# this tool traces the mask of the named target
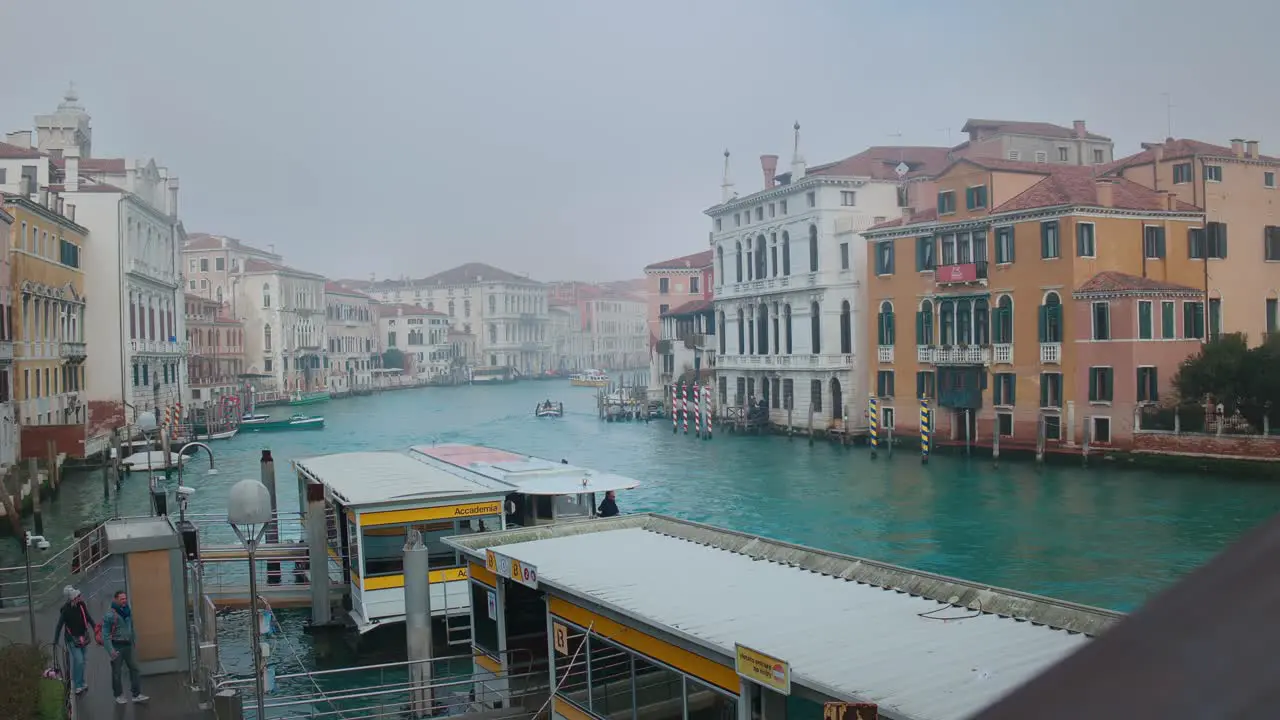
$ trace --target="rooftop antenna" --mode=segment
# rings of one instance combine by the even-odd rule
[[[905,162],[905,149],[901,142],[903,135],[904,134],[900,131],[894,133],[890,133],[888,136],[893,138],[897,141],[900,157],[900,163]]]
[[[1172,129],[1173,123],[1173,110],[1175,106],[1172,102],[1172,96],[1170,92],[1165,92],[1161,95],[1165,98],[1166,110],[1166,137],[1171,138],[1173,137],[1173,133]]]

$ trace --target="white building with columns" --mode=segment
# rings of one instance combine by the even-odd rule
[[[380,352],[378,342],[378,325],[372,299],[360,292],[331,281],[325,284],[326,338],[328,353],[327,388],[333,393],[365,392],[373,389],[373,369],[380,367]]]
[[[866,278],[865,241],[859,232],[898,214],[909,203],[911,182],[932,176],[946,164],[948,148],[876,147],[840,161],[809,169],[800,153],[798,123],[790,173],[777,174],[777,155],[761,156],[762,189],[743,196],[734,193],[727,150],[721,202],[705,211],[712,220],[711,245],[714,252],[714,302],[717,332],[717,401],[721,407],[766,402],[772,423],[786,425],[790,406],[795,427],[806,428],[811,409],[815,431],[843,427],[854,433],[866,431],[865,405],[868,396],[862,296]]]
[[[289,393],[320,392],[328,389],[325,366],[328,362],[325,287],[326,279],[320,275],[261,260],[249,259],[243,263],[240,274],[231,278],[233,314],[244,323],[247,374],[267,376],[270,380],[258,390],[277,390]]]
[[[54,113],[36,117],[36,146],[51,158],[62,184],[49,186],[77,209],[76,222],[89,229],[93,241],[86,244],[82,261],[87,299],[85,325],[89,427],[86,455],[100,450],[111,430],[133,420],[143,411],[160,410],[185,402],[186,354],[184,306],[179,263],[185,233],[178,216],[178,179],[153,160],[94,157],[90,118],[72,88]]]

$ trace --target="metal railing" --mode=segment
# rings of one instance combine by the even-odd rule
[[[106,546],[105,522],[89,529],[65,547],[51,554],[34,549],[26,550],[31,554],[31,604],[38,608],[61,605],[64,601],[61,590],[67,585],[84,584],[86,578],[92,578],[109,557]],[[25,564],[0,568],[0,609],[24,608],[28,607],[27,569]]]
[[[475,672],[472,655],[460,655],[419,661],[409,661],[275,675],[275,689],[264,701],[265,717],[274,719],[329,719],[404,718],[413,710],[415,691],[429,690],[432,698],[430,705],[434,715],[457,715],[499,704],[504,708],[521,708],[512,716],[530,716],[546,703],[550,690],[550,679],[546,666],[535,668],[532,658],[523,661],[512,654],[512,672],[497,676],[486,671]],[[214,696],[235,696],[241,705],[244,719],[257,720],[254,679],[250,677],[221,678],[213,687]],[[430,664],[432,680],[424,685],[412,680],[413,669]]]

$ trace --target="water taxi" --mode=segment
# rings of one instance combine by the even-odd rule
[[[247,413],[241,417],[241,424],[249,424],[265,422],[269,421],[272,417],[268,414],[263,414]]]
[[[121,467],[125,472],[155,470],[162,470],[165,466],[165,452],[161,450],[150,450],[131,454],[121,460]],[[168,453],[171,467],[178,467],[186,462],[191,456],[172,451]]]
[[[456,444],[414,446],[407,452],[352,452],[295,460],[300,499],[306,497],[306,483],[323,485],[329,528],[329,554],[342,565],[342,581],[350,590],[349,617],[359,634],[404,621],[403,546],[408,529],[419,529],[429,552],[431,616],[443,621],[446,636],[452,644],[469,644],[472,602],[486,603],[486,596],[472,592],[464,559],[442,539],[464,534],[593,518],[605,493],[638,487],[638,480],[493,448]]]
[[[572,386],[593,387],[607,387],[610,383],[610,378],[604,371],[593,369],[589,369],[583,372],[575,374],[570,377],[570,383]]]
[[[267,432],[297,430],[316,430],[323,429],[325,422],[323,416],[309,416],[301,414],[295,414],[284,420],[272,420],[268,418],[264,420],[242,423],[241,428],[248,432]]]
[[[564,407],[562,402],[556,404],[548,400],[538,404],[535,409],[535,416],[540,418],[545,417],[551,417],[558,418],[563,416],[564,412]]]
[[[470,384],[503,383],[516,382],[516,376],[512,368],[505,366],[479,366],[471,369],[470,374]]]

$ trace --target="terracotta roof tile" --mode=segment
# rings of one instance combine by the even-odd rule
[[[1065,139],[1076,139],[1076,134],[1074,128],[1044,122],[1028,121],[1017,121],[982,119],[969,119],[960,131],[967,133],[982,128],[989,128],[1000,134],[1013,134]],[[1110,141],[1109,137],[1086,131],[1086,138],[1091,140]]]
[[[37,150],[30,148],[25,148],[0,141],[0,159],[38,159],[42,157],[41,153]]]
[[[705,268],[712,266],[714,254],[712,250],[706,250],[694,254],[683,256],[653,263],[646,266],[644,270],[682,269]]]
[[[713,301],[704,299],[699,299],[687,302],[675,308],[663,313],[662,317],[682,315],[711,311],[713,307]]]
[[[1074,291],[1073,296],[1128,294],[1157,295],[1204,295],[1202,290],[1179,284],[1162,281],[1147,277],[1136,276],[1116,271],[1104,271],[1095,275]]]
[[[126,170],[126,160],[122,158],[80,158],[79,163],[79,168],[82,173],[124,174]],[[66,157],[52,157],[51,161],[58,169],[65,169]]]
[[[857,154],[836,162],[815,166],[806,170],[806,175],[867,177],[873,179],[895,181],[899,179],[895,168],[904,161],[910,168],[906,178],[926,177],[935,175],[947,166],[950,161],[951,148],[926,146],[874,146]]]
[[[1099,176],[1095,174],[1094,168],[1085,166],[1054,166],[1047,167],[1044,179],[992,210],[991,214],[1069,205],[1099,207],[1105,205],[1098,197]],[[1112,190],[1112,200],[1107,207],[1152,212],[1169,212],[1167,196],[1134,182],[1118,178],[1105,178],[1103,182],[1110,182]],[[1182,212],[1195,212],[1199,208],[1177,200],[1173,211]]]
[[[1227,158],[1236,158],[1235,154],[1231,147],[1218,145],[1190,139],[1167,138],[1163,143],[1143,143],[1142,151],[1116,161],[1110,165],[1112,170],[1120,170],[1139,165],[1149,164],[1154,161],[1155,148],[1161,145],[1164,161],[1190,157],[1194,155]],[[1261,155],[1257,160],[1274,163],[1280,163],[1280,157]],[[1246,157],[1241,159],[1251,159]]]
[[[518,275],[484,263],[467,263],[456,267],[427,277],[412,284],[419,285],[458,285],[471,284],[479,282],[514,282],[540,284],[536,281],[524,276]]]

